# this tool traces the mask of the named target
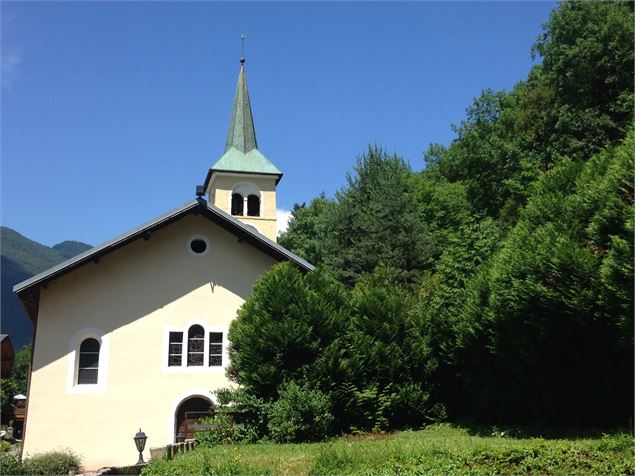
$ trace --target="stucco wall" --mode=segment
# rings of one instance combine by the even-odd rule
[[[275,177],[243,175],[238,174],[228,175],[220,173],[215,173],[214,179],[208,192],[211,202],[216,206],[230,214],[231,212],[231,197],[232,191],[238,187],[252,184],[260,193],[261,199],[261,204],[260,217],[235,217],[243,222],[256,227],[258,231],[266,236],[275,242],[277,237],[276,228],[276,190]]]
[[[41,293],[24,450],[25,454],[65,447],[71,448],[83,456],[85,469],[96,469],[103,466],[135,464],[138,456],[132,438],[140,427],[149,436],[144,457],[149,458],[149,448],[173,442],[174,413],[179,402],[189,395],[202,394],[210,397],[209,391],[229,385],[222,370],[199,368],[193,372],[175,370],[167,367],[166,333],[170,326],[186,326],[195,322],[226,330],[260,274],[274,264],[275,260],[201,216],[188,216],[154,233],[149,241],[139,240],[53,281]],[[71,342],[80,329],[95,328],[103,331],[108,350],[105,362],[100,363],[100,378],[107,378],[99,393],[78,393],[72,377],[75,359]],[[195,234],[205,235],[211,243],[206,256],[195,256],[187,250],[188,239]]]

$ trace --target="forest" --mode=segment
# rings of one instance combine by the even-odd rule
[[[447,146],[432,143],[423,154],[423,170],[417,171],[401,157],[376,144],[369,146],[346,177],[346,185],[332,197],[322,195],[294,207],[289,228],[278,241],[318,267],[306,275],[288,263],[279,264],[261,277],[229,330],[231,364],[228,373],[239,389],[218,392],[218,400],[244,419],[245,427],[231,438],[256,440],[264,437],[283,442],[320,440],[336,434],[411,428],[443,420],[493,424],[541,424],[559,427],[633,427],[633,107],[634,17],[632,2],[563,2],[553,12],[530,52],[538,61],[527,76],[509,91],[484,90],[467,108],[465,118],[453,128],[455,139]]]

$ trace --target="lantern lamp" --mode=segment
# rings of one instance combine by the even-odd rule
[[[136,465],[144,465],[146,464],[143,458],[143,454],[142,453],[145,447],[146,442],[147,438],[146,434],[139,429],[139,432],[137,432],[133,439],[134,439],[136,447],[139,453],[139,459]]]

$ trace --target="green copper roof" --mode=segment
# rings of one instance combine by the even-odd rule
[[[283,175],[258,149],[244,68],[241,64],[236,90],[224,155],[213,165],[212,170],[218,170],[251,173],[275,174]]]
[[[246,79],[243,65],[241,65],[235,95],[228,134],[225,149],[226,152],[233,147],[239,151],[245,153],[257,148],[257,144]]]
[[[212,168],[212,170],[245,172],[252,173],[275,174],[283,174],[257,149],[253,149],[246,153],[244,153],[233,147],[232,147],[220,158]]]

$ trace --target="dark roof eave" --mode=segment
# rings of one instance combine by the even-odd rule
[[[206,191],[209,183],[214,172],[220,172],[241,174],[250,175],[258,175],[273,176],[277,177],[276,180],[276,186],[281,179],[283,175],[282,173],[274,173],[256,172],[242,171],[236,170],[216,169],[210,168],[207,174],[203,186]]]

